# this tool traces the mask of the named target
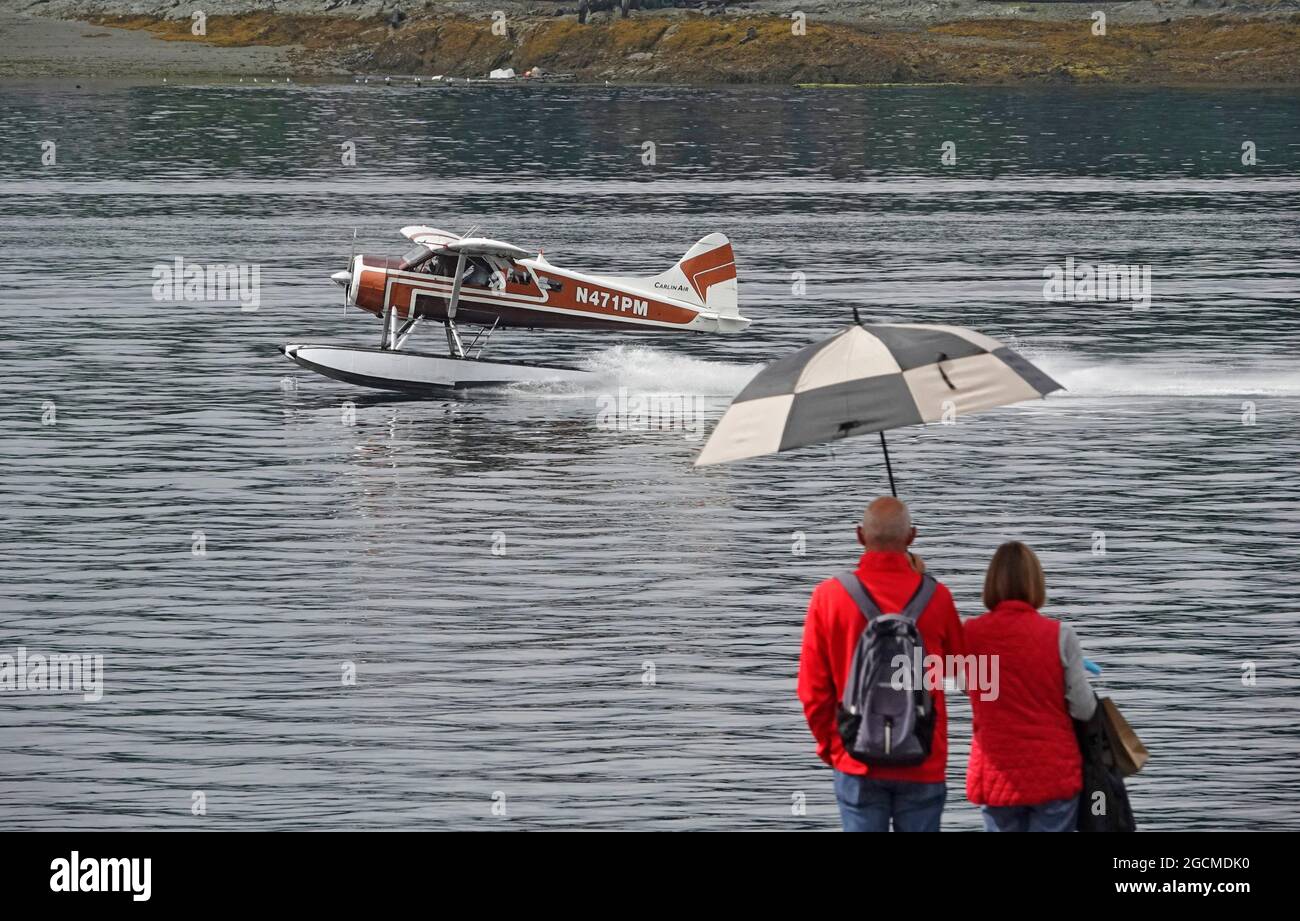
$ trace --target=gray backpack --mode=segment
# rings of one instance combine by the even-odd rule
[[[924,648],[917,622],[937,589],[937,581],[928,574],[922,575],[919,587],[900,613],[883,613],[854,571],[836,577],[852,598],[868,623],[857,643],[838,712],[838,728],[845,748],[853,758],[869,765],[914,765],[923,762],[931,751],[934,723],[933,698],[922,682],[913,681],[913,669],[918,653],[923,662]],[[901,677],[899,655],[906,662]]]

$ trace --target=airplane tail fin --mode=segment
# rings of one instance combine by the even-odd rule
[[[686,300],[695,301],[724,318],[734,318],[739,316],[737,289],[737,277],[733,250],[728,238],[720,233],[711,233],[694,244],[670,270],[656,277],[653,281],[673,291],[675,295]]]

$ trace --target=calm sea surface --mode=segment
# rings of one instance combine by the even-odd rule
[[[354,86],[75,86],[69,83],[0,87],[0,387],[0,654],[102,654],[104,695],[0,690],[0,816],[7,828],[455,828],[828,829],[838,825],[829,774],[816,759],[793,691],[801,626],[812,586],[856,560],[853,525],[863,503],[887,488],[877,442],[867,438],[699,472],[690,467],[705,432],[762,363],[863,318],[965,324],[1010,341],[1069,388],[1047,400],[891,434],[896,470],[921,532],[917,549],[975,616],[984,566],[1000,540],[1026,539],[1048,568],[1050,614],[1071,622],[1153,758],[1129,788],[1144,828],[1300,828],[1300,313],[1300,97],[1272,92],[896,89],[846,91]],[[277,354],[282,342],[378,343],[378,322],[342,305],[327,275],[344,267],[354,227],[362,252],[400,253],[411,222],[480,233],[544,250],[555,264],[628,275],[662,272],[704,233],[724,231],[736,246],[747,334],[679,339],[505,330],[493,337],[489,355],[576,362],[597,372],[588,387],[528,387],[425,402],[369,392],[309,375]],[[154,301],[152,268],[175,260],[259,266],[261,307]],[[1045,303],[1042,271],[1065,260],[1150,265],[1152,303]],[[621,392],[685,397],[687,426],[612,429],[598,412]],[[948,829],[979,827],[963,790],[970,707],[953,703]]]

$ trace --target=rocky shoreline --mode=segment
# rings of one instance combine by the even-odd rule
[[[279,67],[296,76],[340,76],[365,73],[484,78],[497,67],[571,75],[576,81],[688,84],[879,84],[883,83],[1205,85],[1300,86],[1300,7],[1296,2],[1229,4],[1224,0],[1179,0],[1117,4],[952,2],[800,3],[778,2],[725,6],[715,0],[682,10],[663,0],[641,0],[658,8],[622,10],[610,0],[551,3],[396,3],[386,0],[257,3],[241,0],[194,1],[203,10],[201,31],[191,8],[175,0],[46,0],[36,3],[0,0],[0,15],[59,17],[152,36],[156,44],[202,46],[205,66],[221,73],[223,54],[232,73],[248,71],[239,53],[277,48]],[[54,67],[75,75],[78,50],[74,41]],[[1094,17],[1097,7],[1107,16],[1102,34]],[[140,68],[159,69],[146,59]]]

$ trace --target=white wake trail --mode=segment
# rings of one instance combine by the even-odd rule
[[[1234,396],[1238,395],[1291,396],[1300,395],[1300,369],[1295,361],[1288,362],[1268,356],[1250,356],[1214,361],[1196,353],[1153,353],[1124,360],[1108,357],[1093,359],[1068,351],[1027,348],[1022,353],[1076,396]]]

